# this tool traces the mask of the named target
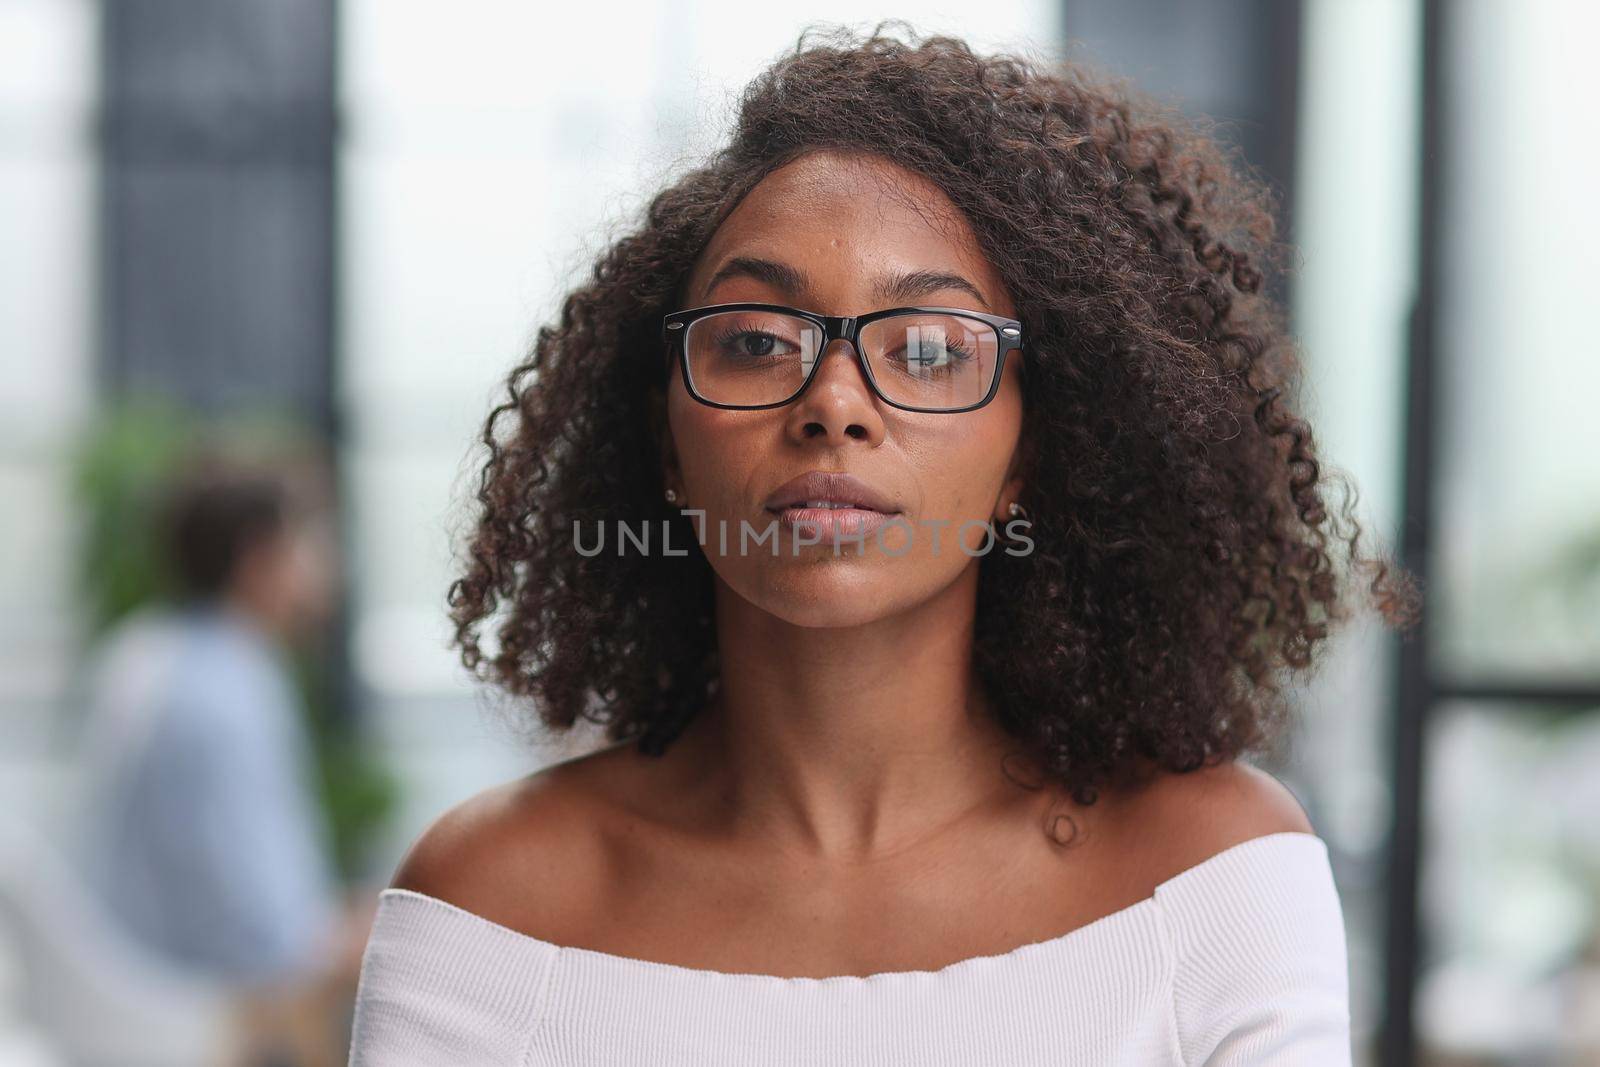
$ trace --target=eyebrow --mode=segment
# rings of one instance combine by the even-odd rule
[[[960,274],[943,270],[920,269],[879,277],[872,291],[873,300],[883,303],[910,303],[936,292],[953,289],[968,293],[987,309],[990,303],[977,286]],[[723,281],[736,277],[747,277],[762,282],[783,292],[791,299],[810,289],[810,280],[804,272],[787,264],[752,256],[738,256],[730,259],[710,279],[705,290],[708,295]]]

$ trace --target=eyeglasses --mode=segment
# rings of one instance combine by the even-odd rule
[[[1018,320],[958,308],[921,306],[886,309],[859,316],[827,316],[774,303],[727,303],[677,311],[663,316],[662,337],[669,358],[677,357],[687,389],[696,400],[713,407],[744,410],[779,407],[795,400],[814,378],[828,344],[839,338],[849,341],[874,393],[891,406],[915,412],[961,413],[984,406],[997,394],[1007,353],[1021,347],[1022,325]]]

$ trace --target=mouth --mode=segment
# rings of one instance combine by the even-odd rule
[[[787,510],[802,509],[853,510],[878,512],[878,509],[862,504],[850,501],[823,500],[799,501],[779,507],[769,507],[768,510],[777,513]]]
[[[848,472],[810,471],[785,483],[770,494],[765,505],[768,511],[778,513],[796,509],[804,511],[854,511],[891,515],[899,512],[899,507],[887,494]]]
[[[768,497],[765,507],[785,529],[797,533],[802,530],[818,539],[815,543],[860,540],[880,529],[902,509],[890,495],[851,473],[814,470],[794,478],[780,486]]]
[[[817,538],[816,544],[860,540],[882,528],[896,512],[885,512],[848,502],[821,500],[799,502],[779,508],[767,508],[769,512],[775,515],[780,526],[792,532],[804,531]]]

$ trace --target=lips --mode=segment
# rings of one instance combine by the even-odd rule
[[[899,509],[889,497],[855,476],[845,472],[811,471],[781,485],[769,497],[765,506],[769,511],[780,512],[790,508],[819,509],[850,509],[888,514],[897,513]]]
[[[871,509],[849,506],[828,506],[822,507],[790,506],[775,511],[779,525],[797,534],[805,533],[813,539],[808,543],[815,544],[861,540],[883,528],[891,521],[889,514]],[[797,546],[806,542],[796,540]]]

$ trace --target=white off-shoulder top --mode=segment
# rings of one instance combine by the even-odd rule
[[[353,1067],[667,1065],[916,1065],[1274,1067],[1349,1067],[1351,1057],[1345,928],[1325,842],[1313,834],[1286,830],[1236,844],[1158,885],[1152,896],[1055,938],[925,971],[888,971],[865,976],[787,977],[697,969],[545,942],[416,891],[383,890],[359,979],[350,1061]]]

